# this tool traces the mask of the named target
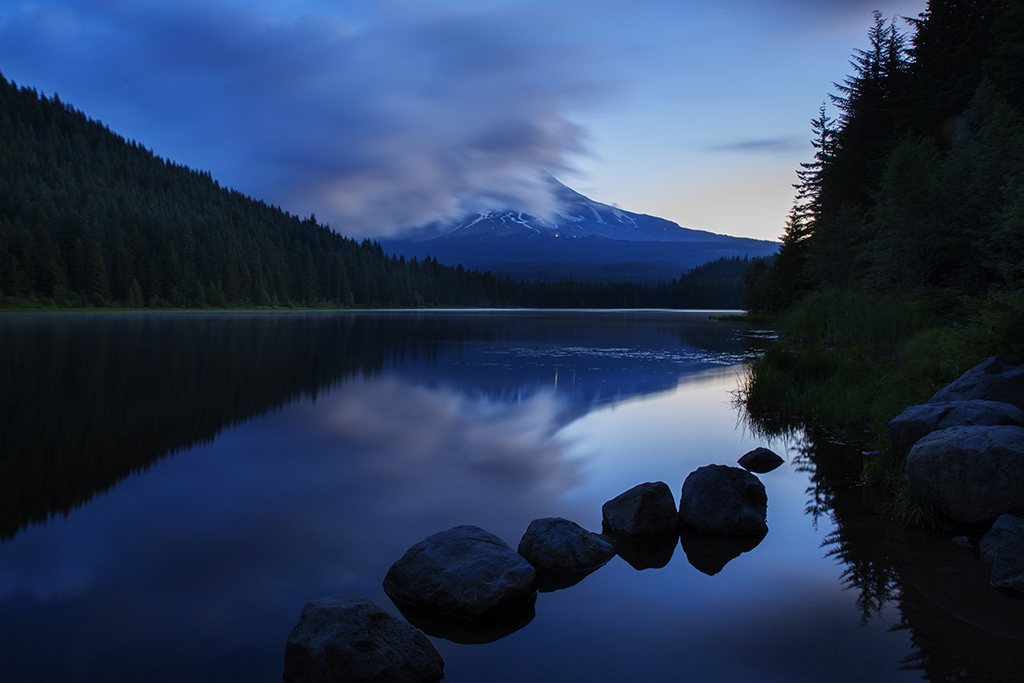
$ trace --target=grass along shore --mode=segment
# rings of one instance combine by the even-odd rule
[[[830,289],[807,296],[779,320],[779,339],[750,365],[738,397],[756,429],[769,437],[784,434],[801,425],[815,425],[836,440],[852,442],[877,455],[864,459],[863,480],[883,494],[883,505],[903,523],[936,524],[925,503],[915,499],[902,483],[903,459],[892,452],[886,424],[908,406],[925,402],[938,390],[984,359],[999,354],[1012,364],[1024,363],[1024,291],[994,292],[982,301],[957,301],[941,304],[934,298],[899,298]]]

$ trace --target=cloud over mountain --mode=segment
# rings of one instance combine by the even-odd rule
[[[218,2],[79,2],[43,0],[0,13],[0,41],[21,71],[71,69],[91,84],[88,90],[59,94],[88,111],[113,111],[112,100],[123,108],[115,122],[100,116],[117,131],[151,145],[157,153],[212,171],[221,181],[298,212],[314,211],[342,232],[375,235],[479,209],[513,204],[543,214],[553,209],[544,171],[564,170],[583,147],[581,131],[565,117],[566,102],[590,90],[576,60],[545,31],[536,31],[511,12],[417,11],[373,17],[358,26],[337,15],[297,16],[286,21],[264,17],[259,11]],[[154,140],[152,120],[159,116],[161,133]]]
[[[863,43],[875,6],[888,16],[919,13],[926,0],[806,0],[697,2],[693,0],[473,0],[21,0],[0,3],[0,68],[6,78],[60,97],[166,158],[208,171],[224,184],[304,216],[311,212],[343,234],[374,237],[479,210],[513,207],[544,216],[555,210],[544,177],[576,169],[592,196],[715,231],[773,237],[781,232],[792,198],[793,171],[809,157],[809,122],[833,81],[841,80],[852,48]]]

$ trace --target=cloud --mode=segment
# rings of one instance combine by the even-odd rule
[[[769,136],[809,136],[808,121],[834,81],[841,81],[850,51],[865,41],[875,6],[887,16],[919,14],[926,0],[805,0],[704,2],[661,0],[626,3],[610,0],[194,0],[35,0],[0,4],[0,67],[6,77],[61,98],[168,159],[209,171],[224,184],[304,216],[312,212],[343,234],[372,237],[475,210],[512,206],[542,215],[554,210],[545,172],[564,178],[579,165],[599,197],[650,213],[666,202],[651,195],[678,193],[676,164],[690,164],[687,176],[702,182],[710,175],[707,166],[666,150],[706,150],[713,141],[740,140],[730,153],[746,152],[763,162],[772,145],[742,147]],[[749,223],[715,222],[704,228],[749,235]],[[684,212],[665,216],[692,226],[693,216]],[[794,167],[800,157],[785,160],[780,146],[773,160]],[[715,181],[722,187],[731,185],[732,169]]]
[[[0,59],[42,89],[59,92],[62,98],[177,162],[209,170],[223,183],[301,214],[313,213],[345,234],[378,235],[479,209],[513,205],[544,215],[555,209],[545,173],[568,170],[573,156],[584,152],[584,132],[565,115],[569,104],[593,96],[597,82],[587,80],[584,56],[556,40],[551,26],[537,27],[512,9],[487,12],[409,4],[398,11],[363,12],[355,23],[335,13],[270,18],[257,9],[190,0],[178,3],[45,0],[0,12]]]
[[[791,13],[795,16],[802,17],[811,21],[832,24],[846,24],[853,22],[858,26],[864,26],[865,31],[870,24],[872,12],[876,10],[881,11],[884,17],[889,18],[901,16],[916,17],[924,10],[925,1],[920,0],[783,0],[776,6],[787,14]]]
[[[769,154],[780,153],[789,153],[795,150],[803,150],[807,145],[806,141],[793,138],[767,138],[763,139],[746,140],[708,147],[707,151],[718,152],[764,153]]]

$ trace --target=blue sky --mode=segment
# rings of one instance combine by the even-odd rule
[[[544,181],[546,171],[596,200],[718,233],[773,239],[781,235],[792,200],[796,168],[811,157],[809,122],[836,83],[848,75],[851,51],[864,45],[875,8],[887,17],[920,15],[927,0],[631,0],[37,0],[1,0],[0,5],[0,70],[7,79],[59,97],[165,158],[209,172],[224,184],[304,216],[312,212],[344,235],[377,237],[469,211],[510,206],[542,213],[554,209]]]

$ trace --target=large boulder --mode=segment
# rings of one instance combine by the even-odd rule
[[[518,552],[540,573],[566,573],[586,572],[597,568],[608,562],[615,554],[614,544],[609,538],[586,530],[574,522],[561,518],[540,518],[532,521],[519,543]]]
[[[902,454],[910,450],[914,443],[924,436],[932,432],[956,426],[984,426],[1007,425],[1024,426],[1024,411],[1011,404],[978,399],[939,403],[930,403],[908,407],[899,415],[888,423],[890,439],[895,450]]]
[[[977,399],[1009,403],[1024,411],[1024,366],[1010,366],[1002,358],[995,356],[984,361],[966,372],[959,378],[938,392],[930,399],[928,403],[947,403],[953,401]]]
[[[990,580],[995,587],[1020,595],[1024,595],[1024,519],[1012,515],[1006,514],[999,517],[983,538],[979,547],[982,560],[991,575]]]
[[[444,662],[427,637],[417,629],[385,612],[362,595],[338,595],[308,602],[303,608],[299,622],[289,634],[286,645],[283,679],[290,683],[335,683],[431,683],[444,678]]]
[[[767,473],[781,466],[784,462],[783,458],[769,449],[762,447],[758,447],[748,452],[739,458],[737,463],[746,470],[755,473]]]
[[[907,457],[904,474],[908,485],[933,503],[939,511],[955,521],[970,523],[991,522],[1003,514],[1024,514],[1024,426],[965,426],[936,431],[918,440]]]
[[[762,534],[767,532],[766,514],[767,508],[767,496],[764,486],[756,476],[742,469],[721,465],[710,465],[696,469],[684,481],[680,498],[679,516],[682,524],[706,534],[735,535]]]
[[[675,531],[679,523],[674,499],[668,485],[661,481],[639,484],[610,500],[602,505],[603,527],[605,531],[622,535],[635,535],[656,534]]]
[[[394,600],[448,615],[471,618],[483,618],[528,603],[535,596],[535,570],[525,559],[498,537],[476,526],[462,525],[433,535],[414,545],[389,569],[382,586]]]

